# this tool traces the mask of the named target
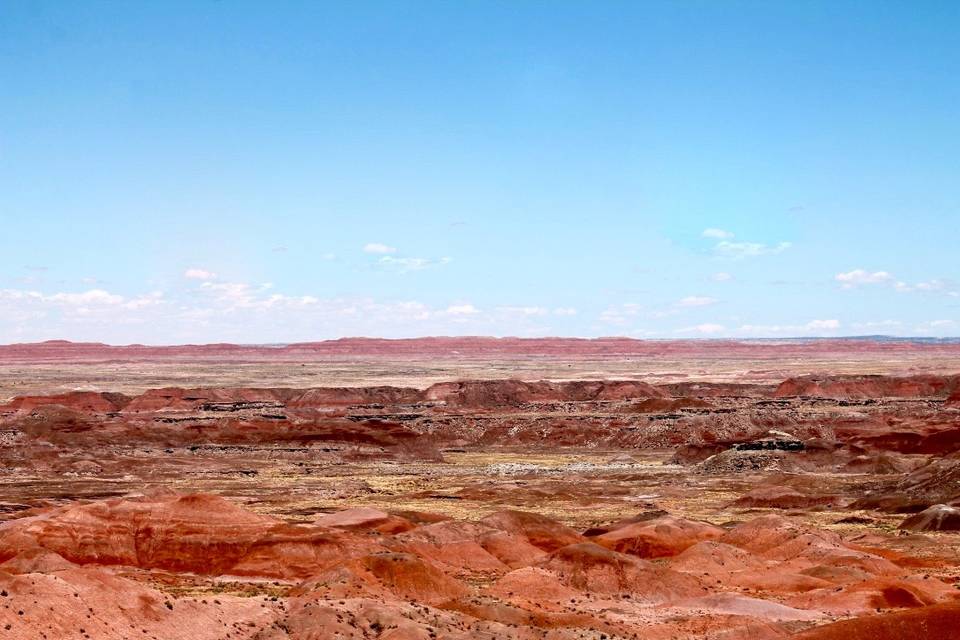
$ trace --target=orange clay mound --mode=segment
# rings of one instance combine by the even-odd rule
[[[952,603],[930,606],[921,608],[856,618],[818,627],[795,635],[791,640],[900,640],[943,639],[956,638],[960,633],[960,604]]]
[[[479,521],[457,520],[413,512],[400,516],[365,506],[317,516],[311,524],[294,524],[260,515],[211,494],[129,497],[41,510],[0,524],[0,628],[13,638],[86,636],[115,640],[145,636],[166,640],[225,638],[248,640],[311,640],[330,637],[426,640],[486,638],[570,640],[601,637],[782,639],[828,616],[869,615],[877,609],[926,609],[954,599],[954,587],[934,577],[910,571],[850,543],[838,535],[779,516],[763,516],[724,530],[705,523],[668,516],[615,523],[594,540],[642,547],[660,560],[650,561],[590,542],[569,528],[539,514],[503,510]],[[243,598],[225,595],[231,588],[259,595]],[[859,538],[861,544],[876,544],[884,538]]]
[[[615,551],[645,558],[654,558],[675,556],[694,544],[706,540],[717,540],[727,533],[722,529],[709,524],[667,516],[650,521],[629,524],[593,538],[594,543]]]
[[[387,513],[380,510],[368,507],[357,507],[315,517],[313,523],[320,526],[355,531],[374,531],[387,534],[398,533],[412,529],[416,526],[405,518]]]
[[[787,604],[805,609],[814,609],[837,615],[856,615],[880,609],[924,607],[936,603],[954,599],[955,590],[942,582],[918,577],[904,578],[876,578],[834,587],[812,590],[789,599]]]
[[[467,595],[468,591],[465,586],[431,563],[413,554],[390,552],[381,552],[352,559],[319,574],[300,585],[295,592],[301,594],[311,592],[335,598],[365,597],[378,598],[387,597],[436,604]]]
[[[492,514],[482,519],[480,523],[518,535],[525,539],[533,546],[548,552],[554,551],[568,545],[583,542],[585,538],[572,529],[538,514],[519,511],[508,510]]]
[[[171,497],[109,500],[90,504],[64,507],[43,515],[16,520],[0,528],[0,559],[5,561],[32,549],[40,548],[51,551],[76,564],[120,565],[217,575],[222,574],[278,576],[306,576],[346,557],[348,551],[355,555],[375,546],[368,537],[313,526],[291,525],[247,511],[222,498],[209,495],[186,495]]]
[[[420,527],[414,530],[394,537],[391,546],[396,549],[412,552],[454,572],[465,570],[481,572],[506,572],[509,566],[498,557],[499,548],[511,549],[518,556],[506,559],[515,561],[523,554],[523,561],[538,557],[544,553],[529,544],[525,538],[489,527],[483,524],[458,521],[447,521]],[[504,539],[501,545],[484,544],[489,538],[498,536]]]
[[[634,597],[653,602],[658,602],[702,595],[706,592],[697,580],[691,576],[660,567],[635,557],[615,552],[591,542],[568,545],[555,551],[536,565],[555,575],[563,585],[594,594],[630,594]]]

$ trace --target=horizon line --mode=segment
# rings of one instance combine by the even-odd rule
[[[550,336],[441,335],[399,337],[355,336],[286,342],[233,342],[217,341],[213,342],[151,343],[138,342],[119,344],[96,341],[84,341],[56,338],[38,341],[0,343],[0,348],[59,344],[68,345],[92,345],[116,348],[145,347],[154,348],[228,346],[250,348],[280,348],[301,345],[308,345],[352,341],[368,341],[401,342],[439,340],[487,340],[542,341],[546,340],[597,341],[668,342],[774,342],[849,341],[940,342],[960,342],[960,336],[931,336],[876,334],[852,334],[839,336],[792,336],[772,337],[768,336],[712,337],[643,338],[613,335],[588,337],[556,335]]]

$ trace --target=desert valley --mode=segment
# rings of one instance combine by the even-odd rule
[[[960,622],[960,428],[960,344],[949,341],[876,340],[694,341],[440,338],[397,341],[355,339],[275,347],[123,347],[55,342],[0,347],[0,637],[125,639],[516,638],[605,638],[828,639],[950,637]]]

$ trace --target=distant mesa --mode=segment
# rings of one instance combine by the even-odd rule
[[[746,356],[767,353],[785,357],[814,354],[893,353],[921,350],[933,353],[960,353],[960,340],[892,339],[883,337],[761,340],[641,340],[623,337],[583,338],[556,337],[536,338],[465,336],[395,339],[356,337],[322,341],[272,345],[246,345],[225,343],[152,346],[133,344],[122,346],[54,340],[37,343],[0,345],[0,362],[90,361],[119,360],[139,361],[158,360],[206,359],[236,361],[253,361],[265,359],[303,359],[354,356],[375,356],[405,358],[430,357],[453,357],[464,358],[530,356],[555,357],[604,357],[726,354]]]

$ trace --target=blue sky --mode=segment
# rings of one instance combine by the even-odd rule
[[[391,337],[448,334],[679,337],[960,334],[960,273],[957,232],[960,221],[960,40],[960,4],[953,2],[532,2],[46,2],[35,0],[0,4],[0,343],[55,338],[154,343],[197,341],[283,342],[360,335]]]

